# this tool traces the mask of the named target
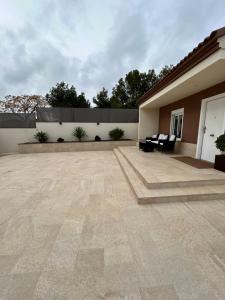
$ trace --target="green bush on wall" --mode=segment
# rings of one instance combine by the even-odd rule
[[[86,131],[81,127],[76,127],[73,131],[73,136],[75,137],[80,141],[83,139],[81,138],[87,137]]]
[[[225,134],[220,135],[218,138],[217,138],[215,142],[216,144],[216,148],[220,150],[222,152],[224,152],[225,150]]]
[[[116,128],[114,129],[110,131],[109,130],[109,135],[112,140],[120,140],[124,135],[124,130],[123,130],[119,128]]]
[[[46,132],[41,131],[37,132],[34,136],[34,138],[40,142],[40,143],[44,143],[47,142],[48,138],[48,136]]]

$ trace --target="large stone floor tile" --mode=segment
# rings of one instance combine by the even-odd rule
[[[104,278],[106,294],[107,293],[111,291],[126,290],[132,289],[131,290],[138,287],[140,283],[139,280],[138,275],[133,264],[127,263],[122,263],[120,264],[106,265],[104,271]]]
[[[161,286],[149,287],[145,287],[147,288],[141,287],[140,289],[141,299],[144,300],[152,300],[150,299],[159,300],[178,300],[179,298],[176,292],[176,291],[172,285],[159,285]]]
[[[134,195],[127,182],[113,153],[113,152],[93,152],[15,155],[0,157],[0,202],[1,206],[0,219],[0,299],[71,300],[93,300],[97,299],[118,300],[169,299],[190,300],[223,300],[225,293],[225,239],[224,228],[225,204],[224,200],[155,204],[144,206],[137,205]]]
[[[141,295],[139,289],[134,289],[130,288],[132,289],[124,290],[110,291],[105,294],[104,300],[142,300]]]
[[[40,273],[24,273],[22,274],[15,274],[8,277],[8,281],[3,289],[3,292],[1,296],[1,299],[8,300],[13,300],[18,299],[28,300],[32,299],[35,288],[37,283],[40,276]]]
[[[44,299],[48,300],[63,299],[68,300],[72,299],[76,299],[74,296],[74,273],[72,272],[67,271],[69,270],[64,271],[60,270],[62,271],[56,271],[42,272],[37,284],[35,290],[31,299],[40,300]]]

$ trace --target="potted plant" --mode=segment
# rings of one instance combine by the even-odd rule
[[[222,134],[217,138],[215,142],[216,144],[216,148],[220,150],[221,154],[215,156],[215,166],[214,164],[215,169],[225,172],[225,134]]]

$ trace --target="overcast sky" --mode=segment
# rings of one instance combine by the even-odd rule
[[[225,26],[225,0],[94,0],[0,0],[0,99],[9,94],[25,94],[29,93],[46,94],[52,86],[61,81],[65,81],[70,84],[74,84],[78,91],[84,91],[90,100],[103,86],[109,89],[123,76],[131,70],[137,68],[142,71],[146,71],[150,68],[160,69],[164,64],[175,64],[182,58],[213,30]]]

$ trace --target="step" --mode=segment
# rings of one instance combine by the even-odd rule
[[[215,185],[207,187],[198,186],[190,187],[180,187],[160,188],[148,189],[141,180],[137,174],[124,157],[118,149],[113,149],[114,153],[128,182],[134,193],[137,198],[139,204],[161,203],[170,202],[195,201],[200,200],[221,200],[225,199],[225,186],[221,185]]]
[[[154,168],[151,172],[152,176],[151,180],[144,176],[143,172],[141,172],[141,168],[133,163],[131,158],[127,155],[126,151],[128,147],[118,147],[118,149],[123,156],[139,177],[146,187],[150,189],[159,188],[183,187],[192,187],[202,185],[200,186],[219,185],[225,185],[225,174],[215,170],[209,171],[214,174],[208,174],[203,170],[199,170],[200,174],[196,172],[188,176],[187,175],[188,179],[181,178],[174,176],[173,180],[159,180],[156,175],[154,178]],[[184,163],[173,160],[174,166]],[[192,169],[192,166],[184,166],[188,169]],[[173,159],[171,158],[167,158],[165,161]]]

